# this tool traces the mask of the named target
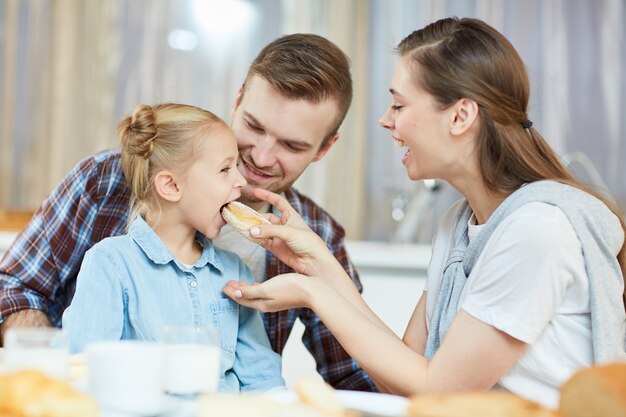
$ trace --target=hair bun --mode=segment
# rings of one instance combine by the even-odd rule
[[[152,106],[143,104],[137,106],[132,115],[124,119],[120,124],[118,128],[120,138],[124,149],[128,154],[140,156],[147,160],[152,155],[153,149],[153,143],[157,136],[156,114]]]

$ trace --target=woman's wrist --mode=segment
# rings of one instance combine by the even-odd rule
[[[310,285],[308,285],[307,292],[307,308],[317,312],[319,308],[323,308],[324,300],[328,301],[328,297],[331,291],[335,291],[328,284],[323,277],[315,276],[317,277],[309,277],[310,281]]]

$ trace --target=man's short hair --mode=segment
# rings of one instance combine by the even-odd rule
[[[352,81],[349,67],[350,63],[346,54],[333,43],[324,37],[312,34],[291,34],[280,37],[264,47],[252,63],[249,69],[242,91],[242,98],[245,93],[247,81],[254,76],[258,76],[266,81],[286,98],[293,99],[303,99],[314,103],[318,103],[328,98],[336,100],[338,107],[338,113],[330,132],[324,139],[322,147],[336,134],[348,111],[352,98]]]

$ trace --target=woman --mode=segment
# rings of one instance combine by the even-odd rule
[[[254,287],[232,281],[224,291],[240,303],[267,311],[297,306],[311,307],[383,391],[405,395],[426,392],[453,392],[501,388],[552,407],[558,403],[558,387],[579,368],[596,363],[624,359],[624,223],[604,199],[574,179],[527,118],[529,84],[523,63],[513,47],[501,34],[480,20],[447,18],[412,33],[397,46],[400,57],[391,85],[392,102],[380,124],[390,130],[397,144],[408,148],[402,160],[411,179],[442,178],[465,196],[444,215],[434,242],[426,289],[415,310],[402,341],[397,338],[366,305],[346,277],[339,285],[330,277],[342,274],[340,267],[281,197],[258,191],[257,195],[274,205],[284,214],[271,225],[260,227],[257,237],[269,238],[266,246],[300,273],[280,276]]]

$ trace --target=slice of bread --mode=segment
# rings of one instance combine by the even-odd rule
[[[559,410],[562,417],[626,417],[626,363],[614,363],[583,369],[575,374],[562,386]]]
[[[300,402],[318,411],[323,415],[327,417],[348,417],[356,415],[349,411],[335,390],[327,383],[320,379],[309,378],[300,380],[296,383],[295,390]]]
[[[529,417],[557,417],[556,413],[552,410],[547,409],[538,404],[505,392],[490,391],[492,392],[476,392],[456,394],[427,394],[415,396],[410,399],[407,414],[410,417]]]

